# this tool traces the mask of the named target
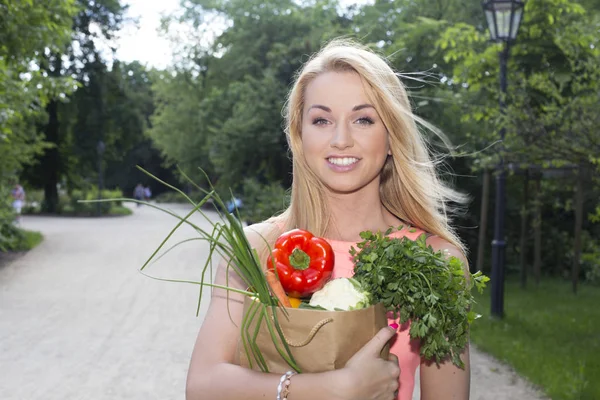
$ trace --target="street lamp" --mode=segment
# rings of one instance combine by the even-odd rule
[[[486,17],[492,41],[505,44],[499,55],[500,61],[500,87],[501,91],[500,102],[501,113],[505,113],[506,106],[504,101],[507,89],[507,67],[510,45],[515,41],[523,13],[524,2],[517,0],[484,0],[482,4]],[[504,314],[504,288],[505,254],[506,245],[504,231],[505,207],[505,192],[506,172],[504,168],[504,161],[502,151],[496,169],[496,194],[494,236],[492,243],[492,269],[491,284],[492,288],[491,299],[491,314],[496,317],[502,318]],[[505,137],[505,128],[501,127],[500,134],[501,142]]]
[[[102,162],[103,154],[105,150],[105,144],[101,139],[97,144],[97,148],[96,148],[98,155],[98,161],[97,159],[98,167],[98,200],[102,200],[103,180],[103,175]],[[97,213],[99,217],[101,214],[101,204],[99,201],[97,204]]]

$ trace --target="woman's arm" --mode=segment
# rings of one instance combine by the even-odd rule
[[[279,379],[281,374],[268,374],[250,370],[233,364],[239,336],[239,328],[230,321],[227,309],[227,299],[220,294],[215,294],[197,339],[193,353],[188,374],[186,393],[186,400],[213,399],[275,399]],[[337,399],[340,391],[336,384],[339,380],[334,372],[322,374],[305,374],[294,376],[290,388],[291,394],[289,399]],[[232,319],[240,326],[243,307],[239,300],[233,300],[230,294],[229,305]],[[217,283],[223,284],[225,280],[220,278]]]
[[[439,364],[439,366],[434,362],[423,361],[420,366],[420,380],[421,400],[468,400],[470,391],[470,374],[469,351],[468,346],[460,356],[465,365],[465,370],[461,369],[456,366],[449,360]]]
[[[195,344],[187,377],[186,400],[208,399],[231,400],[275,399],[281,374],[271,374],[254,371],[235,365],[235,358],[240,332],[239,328],[243,312],[243,296],[229,291],[229,297],[223,289],[214,289],[211,303]],[[291,382],[289,400],[338,400],[371,399],[382,400],[390,397],[397,387],[398,367],[392,363],[379,358],[379,353],[384,344],[393,336],[394,332],[386,327],[354,357],[350,360],[345,369],[315,374],[300,374],[292,377]],[[245,289],[243,282],[232,271],[229,275],[229,282],[226,281],[226,268],[222,262],[217,273],[216,284]],[[257,233],[247,232],[248,239],[252,245],[263,242]]]
[[[469,349],[468,345],[460,356],[465,366],[464,370],[457,367],[449,359],[438,366],[435,362],[422,361],[420,368],[420,378],[421,400],[468,400],[470,391],[470,366]],[[432,236],[426,241],[435,250],[444,250],[450,256],[454,256],[460,259],[465,265],[465,273],[468,274],[468,263],[464,254],[455,247],[445,240],[437,236]]]

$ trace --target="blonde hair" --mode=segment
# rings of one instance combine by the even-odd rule
[[[285,111],[286,135],[293,158],[293,178],[290,207],[280,215],[271,219],[278,231],[296,228],[306,229],[318,236],[324,235],[328,227],[329,217],[324,186],[308,166],[303,153],[302,140],[302,117],[306,87],[319,75],[326,72],[356,72],[366,85],[368,98],[373,103],[388,131],[391,153],[384,165],[381,178],[380,191],[381,202],[386,209],[401,220],[446,240],[466,254],[466,249],[449,222],[449,202],[463,203],[467,198],[452,189],[438,178],[435,163],[431,157],[426,140],[419,128],[418,124],[433,130],[437,134],[441,134],[413,113],[406,89],[397,75],[384,59],[367,48],[352,41],[338,39],[329,43],[306,63],[300,72],[289,95]]]

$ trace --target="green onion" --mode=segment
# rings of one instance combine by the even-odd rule
[[[276,297],[272,296],[257,252],[250,244],[244,232],[240,219],[226,212],[222,213],[218,209],[226,209],[224,202],[214,188],[205,172],[201,170],[209,184],[209,190],[204,189],[194,183],[183,171],[179,171],[185,179],[203,193],[204,197],[197,203],[178,188],[163,181],[142,168],[138,167],[144,173],[183,196],[194,208],[182,217],[162,207],[143,201],[126,198],[85,201],[90,202],[121,201],[143,204],[171,215],[179,221],[141,267],[140,272],[144,275],[157,280],[198,285],[200,287],[196,315],[199,314],[204,286],[223,289],[247,296],[254,300],[248,311],[244,316],[240,328],[241,340],[251,367],[254,359],[262,372],[269,372],[267,364],[256,342],[260,324],[264,323],[279,354],[295,371],[301,372],[286,342],[277,317],[277,309],[282,310],[287,317],[287,312],[279,303]],[[202,268],[200,281],[171,279],[155,277],[144,272],[145,268],[179,245],[194,240],[202,240],[209,243],[209,252],[207,261]],[[227,280],[225,286],[214,284],[207,281],[206,273],[209,267],[212,271],[212,258],[215,253],[228,260],[226,271]],[[175,232],[184,224],[193,228],[199,236],[178,242],[159,255]],[[236,273],[248,288],[248,290],[242,290],[230,287],[228,279],[231,268]],[[219,218],[216,222],[210,219],[201,209],[211,199],[217,206],[217,213]],[[210,233],[190,221],[190,217],[198,212],[212,227]],[[255,332],[250,332],[250,325],[256,320]]]

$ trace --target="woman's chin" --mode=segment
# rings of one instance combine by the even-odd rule
[[[330,184],[326,184],[327,189],[333,194],[338,195],[347,195],[354,194],[360,191],[366,186],[364,185],[359,185],[355,182],[345,184],[342,182],[334,182]]]

